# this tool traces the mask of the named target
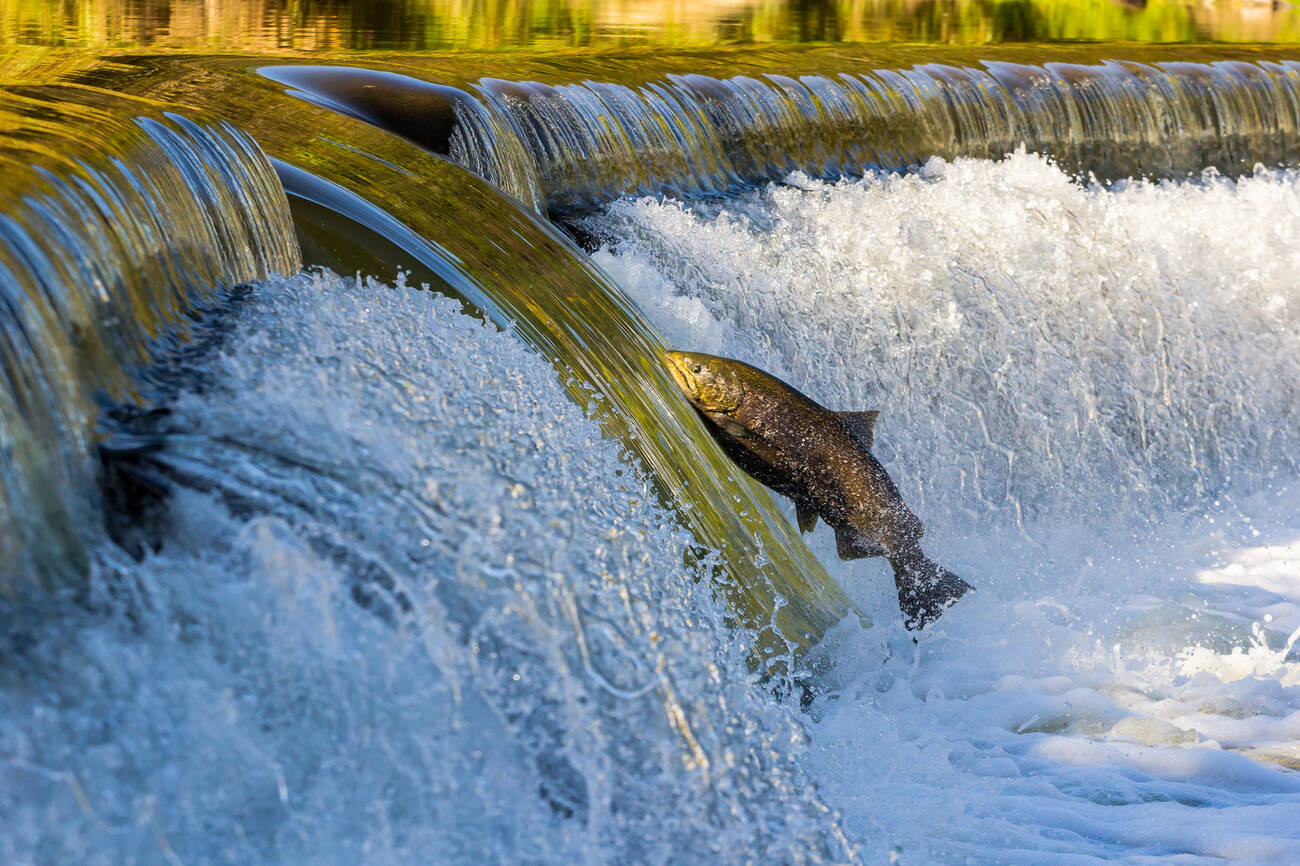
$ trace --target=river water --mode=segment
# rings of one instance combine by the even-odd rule
[[[1291,457],[1299,375],[1290,241],[1300,224],[1300,187],[1291,171],[1262,170],[1232,182],[1213,175],[1179,183],[1130,183],[1106,189],[1078,183],[1042,157],[1021,152],[1001,162],[933,160],[915,174],[826,183],[795,174],[784,184],[702,206],[647,199],[619,203],[590,222],[608,239],[596,255],[675,345],[706,346],[778,372],[833,407],[881,407],[876,449],[925,523],[935,555],[981,588],[910,647],[899,633],[844,635],[834,663],[844,691],[817,702],[809,758],[823,794],[848,824],[923,861],[1023,862],[1193,854],[1198,858],[1285,862],[1294,857],[1297,784],[1296,766],[1299,520]],[[891,600],[888,568],[872,563],[839,564],[832,573],[882,620]],[[834,562],[834,538],[824,527],[811,541],[823,561]],[[1225,246],[1224,225],[1254,227]],[[1191,809],[1215,810],[1200,822]]]
[[[0,105],[0,858],[12,863],[873,863],[1294,862],[1300,851],[1300,379],[1300,64],[1280,46],[1025,45],[908,47],[848,43],[948,26],[949,42],[1077,35],[1068,16],[952,5],[941,17],[839,8],[710,11],[681,32],[665,14],[565,6],[489,41],[519,51],[428,53],[488,39],[444,8],[325,7],[297,17],[276,6],[113,10],[90,5],[79,15],[26,6],[9,17]],[[916,638],[903,630],[887,569],[879,560],[839,562],[828,528],[800,538],[789,502],[775,500],[723,458],[660,365],[666,347],[741,357],[839,410],[881,409],[875,452],[926,526],[926,550],[978,589]],[[1131,38],[1161,19],[1183,39],[1240,40],[1238,19],[1156,5],[1111,13],[1101,38]],[[1279,9],[1262,37],[1285,41],[1292,19]],[[705,47],[739,34],[768,47]]]

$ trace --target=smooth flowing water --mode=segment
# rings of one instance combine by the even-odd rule
[[[11,88],[0,107],[5,127],[1,175],[11,207],[0,224],[0,353],[4,374],[0,381],[0,449],[5,459],[0,474],[0,562],[8,589],[30,582],[67,587],[85,564],[81,543],[88,525],[99,521],[91,440],[97,398],[122,399],[140,389],[134,374],[150,357],[151,343],[186,339],[182,313],[211,299],[217,288],[300,267],[284,193],[256,145],[248,136],[221,122],[204,124],[127,102],[128,109],[144,112],[124,121],[121,100],[79,89]]]
[[[1298,323],[1300,66],[1282,49],[1024,48],[984,52],[832,48],[512,55],[195,56],[50,52],[50,44],[106,45],[93,31],[42,25],[6,63],[0,274],[0,849],[7,863],[63,863],[1292,862],[1300,851],[1300,522],[1296,521],[1300,374]],[[979,589],[912,642],[881,561],[839,562],[828,529],[798,538],[792,512],[725,461],[660,366],[665,347],[710,351],[758,363],[836,409],[882,409],[876,452],[927,527],[927,550]],[[291,44],[312,27],[349,47],[416,45],[368,38],[326,8],[284,24]],[[165,45],[183,31],[180,3],[138,34],[129,15],[121,44]],[[512,43],[536,46],[583,18],[567,6]],[[221,15],[205,19],[188,45],[224,45]],[[448,15],[431,5],[425,38],[444,45]],[[281,22],[271,5],[246,20]]]

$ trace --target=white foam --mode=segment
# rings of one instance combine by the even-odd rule
[[[843,692],[818,702],[807,767],[872,858],[913,862],[1091,862],[1095,859],[1280,862],[1300,860],[1300,729],[1300,659],[1293,636],[1300,627],[1300,489],[1294,482],[1300,442],[1300,183],[1293,172],[1263,170],[1234,182],[1211,175],[1180,183],[1130,182],[1106,189],[1078,184],[1039,156],[1020,153],[1000,162],[933,160],[918,174],[826,183],[801,177],[732,199],[692,204],[646,199],[615,204],[589,226],[609,242],[596,256],[680,348],[738,357],[772,371],[834,409],[882,408],[877,453],[928,527],[926,549],[979,588],[911,645],[900,629],[887,571],[876,562],[838,563],[827,529],[808,537],[811,545],[876,618],[877,630],[837,634],[834,651]]]
[[[457,303],[427,292],[317,274],[259,285],[219,358],[175,405],[175,432],[158,458],[189,481],[174,495],[163,547],[134,564],[105,544],[101,594],[93,609],[62,600],[39,612],[0,606],[6,660],[0,670],[0,858],[7,863],[516,863],[744,862],[754,850],[776,859],[839,850],[836,824],[794,762],[805,741],[791,714],[753,689],[740,636],[728,630],[706,582],[682,564],[689,539],[658,506],[645,478],[562,391],[554,369],[512,337],[462,314]]]

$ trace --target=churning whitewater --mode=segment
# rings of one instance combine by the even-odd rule
[[[1297,456],[1300,452],[1300,176],[1263,168],[1236,181],[1209,174],[1177,182],[1080,183],[1038,155],[1018,153],[1001,162],[932,160],[920,172],[826,183],[799,175],[737,197],[686,204],[657,198],[617,202],[581,226],[602,244],[595,254],[677,348],[736,357],[777,374],[833,410],[881,409],[873,449],[927,527],[928,550],[982,588],[929,627],[915,648],[897,625],[891,580],[879,560],[838,564],[827,527],[809,537],[820,557],[878,623],[868,632],[846,626],[830,640],[836,688],[812,707],[811,750],[800,761],[869,861],[1030,863],[1129,860],[1294,862],[1300,835],[1300,531]]]
[[[171,403],[165,447],[147,456],[154,471],[174,480],[160,547],[134,563],[106,540],[100,547],[90,608],[61,601],[1,600],[0,809],[7,863],[588,863],[749,862],[752,851],[790,862],[840,862],[854,855],[797,760],[807,742],[794,714],[752,687],[743,635],[728,628],[706,580],[682,564],[691,539],[659,505],[645,477],[564,392],[553,368],[513,336],[463,314],[458,303],[432,293],[319,273],[258,283],[208,354],[164,375],[187,384]]]

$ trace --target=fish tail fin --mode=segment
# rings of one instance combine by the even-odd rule
[[[904,625],[909,630],[918,631],[935,620],[949,607],[974,588],[960,577],[929,559],[918,548],[907,554],[889,559],[894,570],[900,607],[904,615]]]

